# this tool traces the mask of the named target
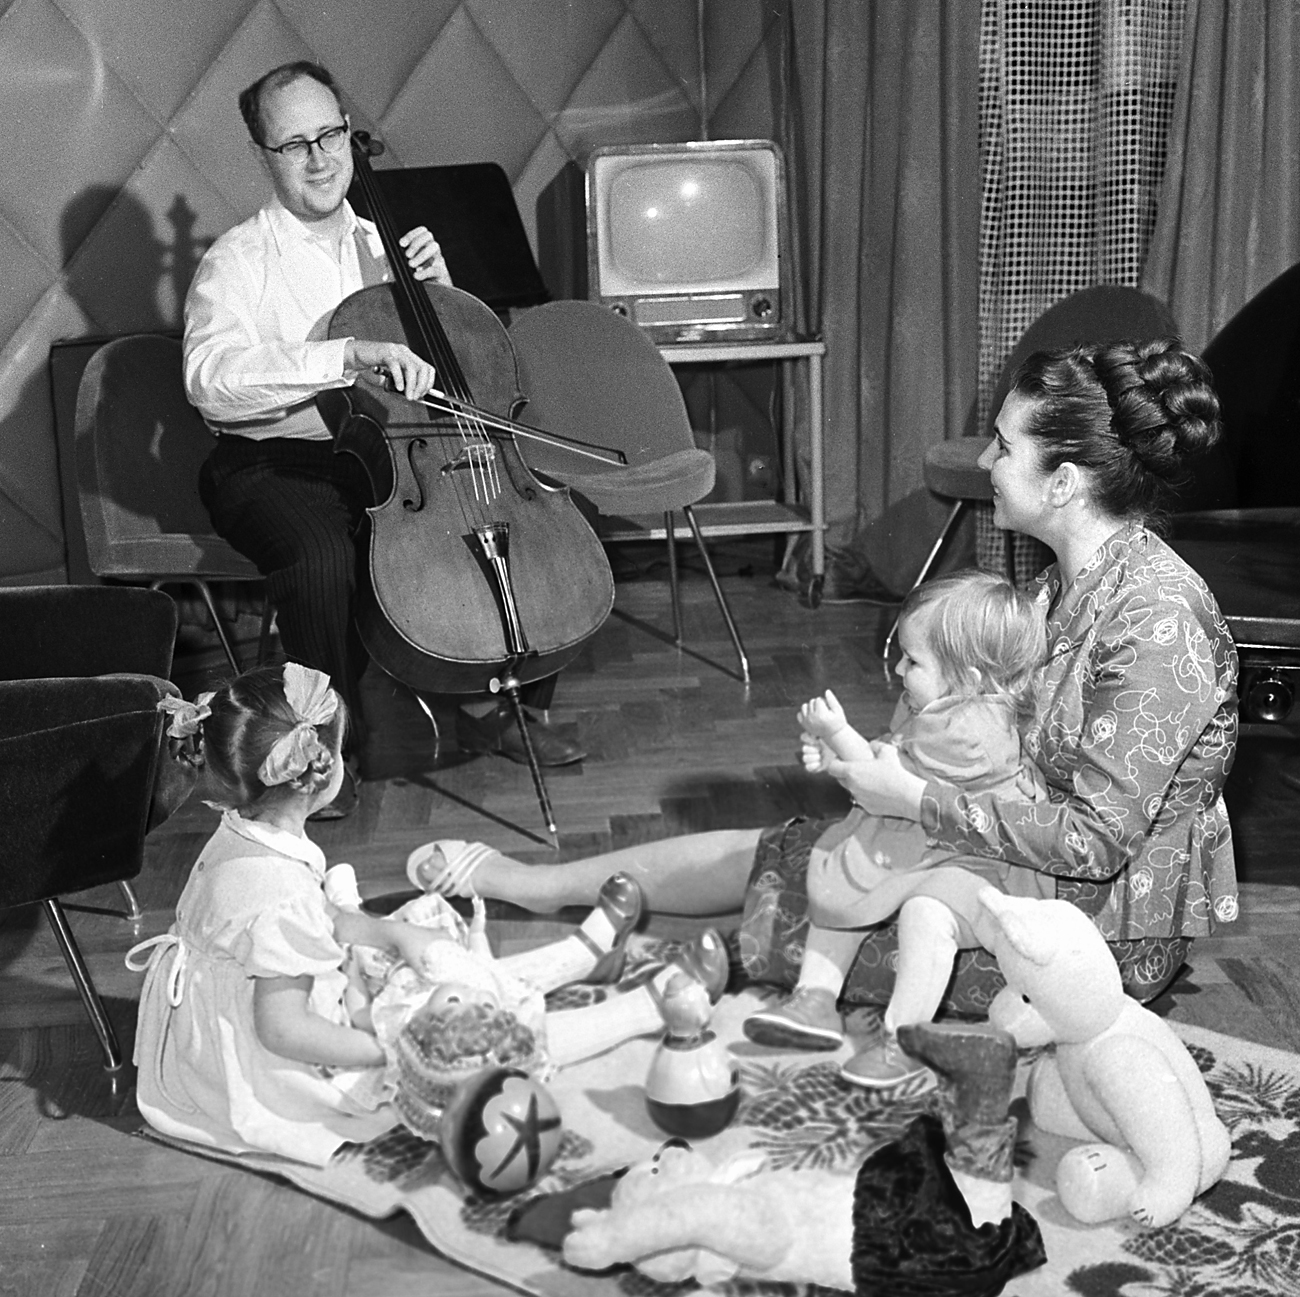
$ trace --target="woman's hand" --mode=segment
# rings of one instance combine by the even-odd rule
[[[919,821],[922,795],[927,781],[902,767],[897,748],[890,744],[881,744],[873,759],[844,761],[837,758],[830,761],[825,768],[850,794],[856,803],[870,814],[895,816]]]
[[[800,753],[803,766],[810,773],[824,773],[829,771],[831,763],[837,760],[836,754],[824,740],[807,731],[800,734]]]
[[[409,231],[398,240],[405,252],[408,263],[417,280],[432,280],[448,287],[452,286],[451,278],[439,245],[426,227],[420,226]]]

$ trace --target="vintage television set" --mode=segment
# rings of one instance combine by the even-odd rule
[[[600,147],[591,153],[586,171],[589,296],[640,325],[656,343],[777,339],[789,331],[783,287],[784,169],[779,146],[763,139]]]

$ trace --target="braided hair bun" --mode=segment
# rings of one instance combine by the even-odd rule
[[[1220,436],[1219,405],[1208,367],[1173,338],[1083,345],[1031,355],[1012,379],[1012,391],[1033,403],[1024,428],[1037,442],[1040,465],[1048,474],[1069,460],[1088,472],[1090,495],[1097,506],[1112,517],[1155,521],[1172,490],[1189,479],[1192,463],[1215,445]]]
[[[1092,362],[1112,410],[1112,425],[1117,438],[1147,470],[1171,484],[1183,480],[1186,460],[1209,450],[1220,436],[1219,405],[1208,369],[1202,360],[1184,351],[1175,340],[1159,340],[1142,343],[1117,343],[1098,348]]]

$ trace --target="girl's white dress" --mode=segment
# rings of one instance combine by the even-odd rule
[[[254,1027],[253,993],[256,978],[311,976],[310,1008],[326,1019],[346,1025],[344,949],[335,939],[323,891],[325,860],[322,851],[306,838],[255,823],[227,810],[190,874],[169,933],[142,945],[153,947],[141,996],[135,1049],[138,1107],[151,1126],[168,1135],[233,1151],[265,1151],[323,1166],[342,1143],[372,1139],[398,1123],[395,1111],[386,1105],[376,1110],[363,1099],[373,1069],[329,1069],[285,1059],[262,1046]]]

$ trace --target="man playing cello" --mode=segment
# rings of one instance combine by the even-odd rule
[[[351,293],[391,277],[374,224],[357,218],[346,198],[353,174],[349,124],[330,73],[315,63],[295,62],[272,69],[240,95],[240,109],[275,195],[255,216],[223,234],[203,257],[185,302],[184,375],[189,397],[218,438],[200,474],[200,492],[217,531],[264,572],[286,655],[330,675],[349,706],[355,727],[349,755],[358,753],[364,724],[357,685],[366,660],[352,613],[359,571],[355,533],[371,500],[368,478],[355,456],[334,453],[332,436],[315,407],[315,393],[358,380],[385,382],[414,402],[435,386],[434,368],[403,343],[326,336],[332,310]],[[495,751],[523,761],[523,748],[507,706],[474,700],[458,712],[456,728],[462,750]],[[400,239],[415,278],[451,284],[441,250],[428,230],[419,226]],[[582,759],[581,751],[532,718],[531,739],[541,764],[559,765]],[[553,677],[526,688],[524,701],[545,708],[553,691]],[[330,811],[344,815],[356,798],[347,785]]]

